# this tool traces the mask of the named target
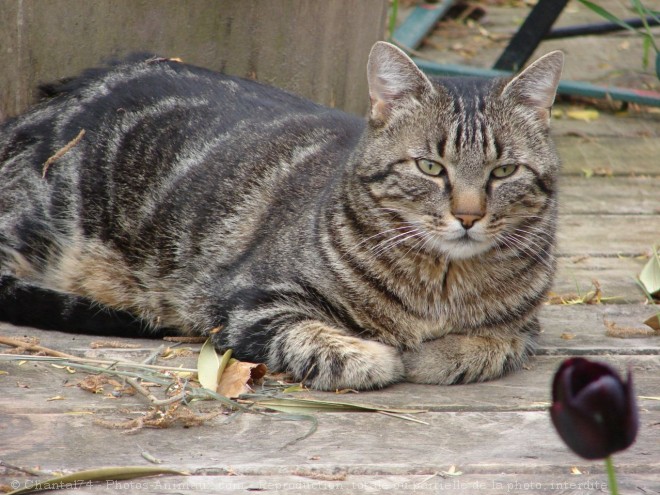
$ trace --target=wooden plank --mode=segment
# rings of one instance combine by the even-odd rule
[[[595,137],[606,138],[616,137],[621,138],[655,138],[660,137],[660,118],[656,113],[630,111],[615,113],[601,108],[598,112],[598,117],[594,120],[588,121],[572,119],[567,115],[570,110],[579,109],[585,105],[560,103],[553,107],[553,119],[551,123],[552,134],[555,138],[564,137],[582,138],[587,140]]]
[[[598,172],[602,171],[610,174],[627,176],[636,175],[649,175],[656,176],[660,175],[660,140],[654,137],[639,137],[635,138],[618,136],[585,138],[572,136],[557,136],[556,141],[563,164],[563,175],[583,175],[585,170]]]
[[[607,353],[620,354],[640,354],[639,349],[646,349],[654,354],[660,354],[660,340],[652,337],[646,339],[638,338],[625,339],[613,338],[604,338],[606,328],[602,321],[606,319],[612,321],[621,326],[644,328],[643,321],[656,312],[658,307],[641,304],[602,304],[598,305],[544,305],[540,317],[544,332],[541,341],[541,348],[546,346],[544,339],[548,338],[555,339],[552,344],[548,343],[546,347],[553,347],[564,332],[576,333],[592,339],[593,351],[599,354]],[[139,349],[91,349],[90,344],[95,341],[106,339],[95,336],[74,334],[16,326],[0,322],[0,335],[11,337],[29,336],[39,339],[40,344],[46,347],[84,357],[104,359],[126,359],[139,361],[150,354],[162,344],[170,345],[159,339],[119,339],[123,343],[140,345]],[[157,361],[170,366],[196,367],[196,353],[188,357]],[[562,344],[562,348],[583,347],[574,340],[565,340]],[[196,344],[184,346],[196,351],[202,346]],[[31,366],[26,366],[23,370],[29,371]],[[3,346],[0,350],[9,349]]]
[[[589,355],[593,358],[614,365],[623,375],[630,366],[634,374],[637,393],[641,396],[660,397],[660,356],[642,354],[653,350],[638,349],[639,355],[612,355],[606,352],[580,352],[580,346],[585,347],[590,338],[578,336],[572,345],[566,344],[561,348],[562,341],[557,342],[557,347],[552,346],[554,339],[544,337],[543,347],[539,349],[540,355],[532,359],[524,369],[497,380],[483,383],[451,387],[403,383],[394,385],[383,390],[353,394],[341,394],[313,391],[306,391],[288,396],[385,407],[449,412],[474,411],[491,412],[514,411],[535,411],[547,408],[550,397],[550,382],[555,371],[568,355]],[[86,375],[81,373],[71,376],[60,370],[59,374],[44,372],[41,364],[32,374],[16,369],[15,365],[0,364],[0,369],[9,373],[0,379],[0,386],[3,396],[0,400],[0,410],[5,414],[78,414],[87,425],[91,426],[97,417],[132,418],[148,409],[147,402],[138,397],[127,396],[114,399],[106,395],[86,393],[74,385]],[[660,401],[644,401],[644,407],[649,410],[660,410]],[[214,403],[205,403],[203,410],[215,410],[221,406]],[[119,415],[121,410],[133,412]],[[254,392],[261,392],[258,386]],[[52,397],[62,397],[58,401]]]
[[[558,269],[552,290],[554,294],[570,299],[576,299],[570,294],[585,295],[594,289],[593,280],[601,286],[602,296],[607,304],[640,303],[646,302],[646,297],[637,283],[636,278],[647,260],[646,258],[618,257],[589,257],[578,256],[574,257],[559,257],[558,262]]]
[[[578,466],[582,472],[602,473],[602,463],[582,460],[570,452],[554,431],[546,411],[525,412],[436,412],[419,415],[428,424],[421,424],[379,414],[357,413],[320,413],[318,430],[308,438],[290,443],[309,431],[307,422],[272,421],[246,413],[227,423],[225,418],[192,429],[142,430],[135,436],[126,436],[117,431],[89,425],[85,418],[56,414],[11,414],[6,416],[9,427],[0,431],[4,449],[3,457],[20,466],[39,466],[43,470],[74,470],[89,469],[103,465],[146,465],[141,453],[144,449],[163,461],[163,465],[191,471],[198,475],[292,475],[301,471],[353,475],[404,475],[445,471],[453,465],[467,474],[497,474],[532,475],[540,473],[567,476],[571,466]],[[640,414],[642,432],[631,449],[615,456],[621,473],[660,474],[660,412],[641,409]]]
[[[653,309],[642,305],[601,305],[597,306],[547,306],[543,308],[541,321],[543,332],[540,338],[538,354],[525,369],[494,381],[466,386],[444,387],[409,384],[399,384],[380,391],[356,394],[343,394],[307,392],[293,396],[402,408],[418,408],[439,411],[513,411],[544,410],[549,399],[551,376],[566,356],[585,355],[611,363],[623,373],[632,366],[638,394],[645,396],[660,396],[660,339],[656,337],[619,339],[605,336],[605,318],[621,326],[643,327],[642,321],[652,313]],[[9,373],[0,377],[0,410],[17,414],[35,412],[63,414],[74,411],[85,411],[102,414],[110,414],[124,408],[134,411],[146,410],[146,403],[138,397],[123,397],[112,399],[82,391],[73,385],[84,377],[83,372],[72,375],[44,364],[27,363],[22,366],[0,361],[0,369]],[[67,348],[68,335],[34,330],[33,335],[53,334],[62,338],[61,348]],[[646,409],[660,410],[660,401],[645,402]],[[85,346],[70,351],[84,354]],[[48,401],[55,396],[63,396],[63,400]],[[564,333],[572,337],[566,340]]]
[[[651,330],[642,323],[659,310],[659,306],[637,305],[608,305],[602,304],[574,306],[548,305],[543,307],[540,318],[543,331],[539,340],[539,354],[550,355],[595,355],[600,356],[623,355],[660,355],[660,340],[659,336],[621,338],[608,336],[606,322],[611,322],[620,327],[633,328],[643,331]],[[564,334],[569,334],[574,338],[566,339]]]
[[[560,194],[559,198],[560,210],[560,215],[569,214],[636,214],[641,215],[660,214],[660,177],[595,177],[589,178],[569,176],[562,176],[560,182]]]
[[[523,495],[536,494],[575,494],[608,493],[606,474],[596,465],[579,475],[571,474],[568,463],[563,472],[555,473],[520,474],[507,472],[485,474],[464,472],[459,464],[460,476],[445,475],[446,466],[439,466],[433,471],[405,474],[380,473],[371,475],[347,474],[341,471],[329,470],[307,471],[303,469],[296,475],[195,475],[187,477],[163,477],[105,483],[91,488],[84,486],[85,492],[97,495],[116,495],[119,490],[134,490],[134,493],[153,493],[191,495],[206,494],[259,493],[295,495],[308,495],[312,493],[338,492],[351,494],[374,493],[393,493],[425,495],[435,495],[442,493],[469,495],[516,493]],[[617,473],[620,493],[655,493],[660,490],[657,474],[635,473]],[[7,480],[24,484],[31,478],[8,475]],[[56,494],[69,495],[80,494],[81,488],[75,490],[60,490]]]
[[[558,239],[559,253],[563,256],[616,256],[620,255],[629,256],[635,256],[647,254],[655,243],[660,242],[660,215],[610,215],[602,214],[592,215],[566,214],[561,217],[559,222]]]

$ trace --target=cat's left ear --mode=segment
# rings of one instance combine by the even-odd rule
[[[404,52],[392,44],[384,42],[376,42],[370,53],[367,68],[369,91],[371,102],[371,121],[381,124],[386,123],[392,112],[400,105],[404,104],[412,99],[418,99],[425,91],[434,92],[433,85],[427,77]]]
[[[542,118],[548,118],[554,101],[561,76],[564,60],[564,54],[560,51],[553,51],[538,59],[510,81],[503,90],[502,96],[513,99],[526,106],[536,109]]]

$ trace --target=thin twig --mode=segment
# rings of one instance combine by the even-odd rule
[[[81,141],[85,134],[85,130],[83,128],[76,137],[70,141],[53,155],[47,159],[43,166],[42,174],[42,178],[45,178],[48,170],[51,165],[69,151]]]
[[[61,356],[39,356],[27,355],[5,354],[0,353],[0,359],[13,360],[31,360],[53,362],[59,363],[63,359],[78,363],[88,363],[92,364],[116,366],[137,368],[142,369],[196,373],[197,369],[170,366],[150,365],[120,360],[104,360],[89,358],[82,358],[74,356],[65,355]],[[1,339],[7,339],[4,337],[0,337],[0,343],[3,343]],[[20,347],[29,347],[21,345]]]
[[[0,343],[9,346],[19,348],[23,348],[30,351],[42,352],[52,357],[70,359],[77,359],[75,356],[34,344],[30,344],[20,340],[11,338],[10,337],[0,336]]]

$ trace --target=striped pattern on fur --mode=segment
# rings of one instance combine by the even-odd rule
[[[155,327],[171,327],[200,336],[221,325],[222,331],[214,337],[219,348],[232,348],[239,359],[267,362],[272,371],[284,371],[318,389],[373,389],[405,379],[422,383],[453,384],[492,379],[519,368],[530,354],[539,329],[537,313],[553,277],[559,160],[548,133],[549,114],[564,61],[560,52],[548,53],[512,80],[429,79],[397,48],[381,41],[372,48],[368,69],[372,113],[366,121],[261,84],[162,59],[123,64],[48,87],[51,98],[0,127],[0,259],[2,275],[70,297],[84,297],[104,306],[128,311]],[[83,131],[85,135],[43,172],[44,163]]]

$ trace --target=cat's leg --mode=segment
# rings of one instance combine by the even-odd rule
[[[322,390],[353,389],[360,390],[380,388],[401,380],[404,376],[404,369],[400,352],[393,347],[377,342],[357,338],[319,321],[305,320],[281,329],[269,344],[268,366],[272,369],[286,371],[292,374],[294,380],[303,381],[312,388]]]
[[[160,335],[161,331],[157,331],[129,313],[108,308],[85,298],[35,286],[10,276],[0,276],[0,320],[17,325],[69,332],[128,337],[140,337]]]
[[[519,369],[527,360],[534,348],[534,338],[538,331],[538,323],[535,318],[518,331],[494,332],[490,335],[472,336],[457,334],[450,334],[435,340],[424,342],[419,349],[404,352],[403,357],[406,373],[406,380],[415,383],[440,384],[444,385],[485,381],[498,378],[511,371]]]

